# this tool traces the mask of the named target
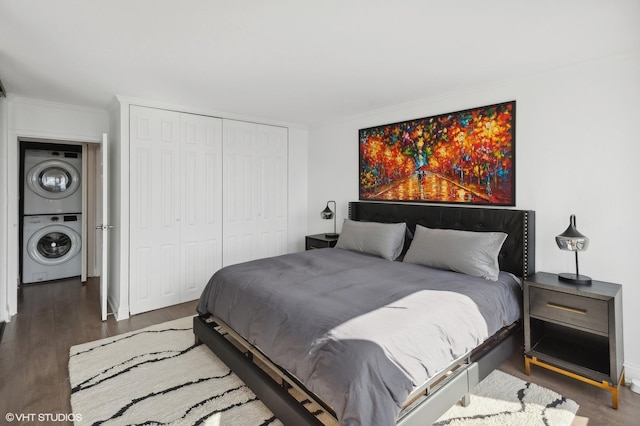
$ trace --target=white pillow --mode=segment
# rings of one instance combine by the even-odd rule
[[[389,223],[363,222],[346,219],[335,247],[345,249],[357,251],[374,255],[389,260],[394,260],[402,253],[406,227],[406,223]]]
[[[499,270],[498,256],[503,243],[507,237],[507,233],[497,232],[478,232],[441,229],[432,229],[416,224],[416,231],[412,243],[404,258],[404,262],[418,264],[440,269],[450,270],[484,278],[490,280],[497,281]]]

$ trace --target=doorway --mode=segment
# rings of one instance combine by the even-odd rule
[[[100,147],[99,143],[27,138],[18,138],[19,150],[19,218],[18,245],[19,271],[18,292],[23,297],[23,286],[40,285],[45,286],[52,283],[66,280],[69,285],[85,286],[88,278],[101,276],[101,242],[96,229],[98,221],[97,197],[100,193],[98,174],[100,163],[98,157]],[[100,300],[87,300],[92,306],[99,306]]]

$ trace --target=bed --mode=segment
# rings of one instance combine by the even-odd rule
[[[349,216],[336,247],[257,260],[224,268],[213,275],[202,295],[194,322],[195,341],[205,344],[228,365],[285,424],[321,424],[315,408],[310,412],[299,400],[310,401],[341,424],[431,424],[459,399],[465,401],[470,390],[517,349],[522,300],[518,279],[534,273],[534,212],[521,210],[359,202],[349,204]],[[473,263],[466,259],[471,252]]]

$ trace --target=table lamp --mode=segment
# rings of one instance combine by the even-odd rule
[[[340,235],[336,232],[336,215],[334,211],[335,209],[336,211],[336,202],[332,200],[329,200],[325,208],[321,213],[322,220],[323,219],[328,219],[326,220],[333,219],[334,221],[334,232],[332,233],[325,233],[325,237],[330,238],[336,238]],[[333,203],[334,210],[330,210],[329,203]]]
[[[587,276],[579,274],[578,256],[578,252],[586,250],[589,243],[589,239],[578,231],[577,232],[576,225],[575,215],[570,215],[570,225],[563,233],[555,237],[558,247],[562,250],[575,251],[575,258],[576,270],[575,274],[571,273],[562,273],[558,275],[560,280],[576,284],[591,284],[591,278]]]

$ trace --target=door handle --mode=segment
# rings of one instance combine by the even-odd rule
[[[112,229],[115,227],[112,225],[98,225],[94,228],[101,230],[107,230]]]

